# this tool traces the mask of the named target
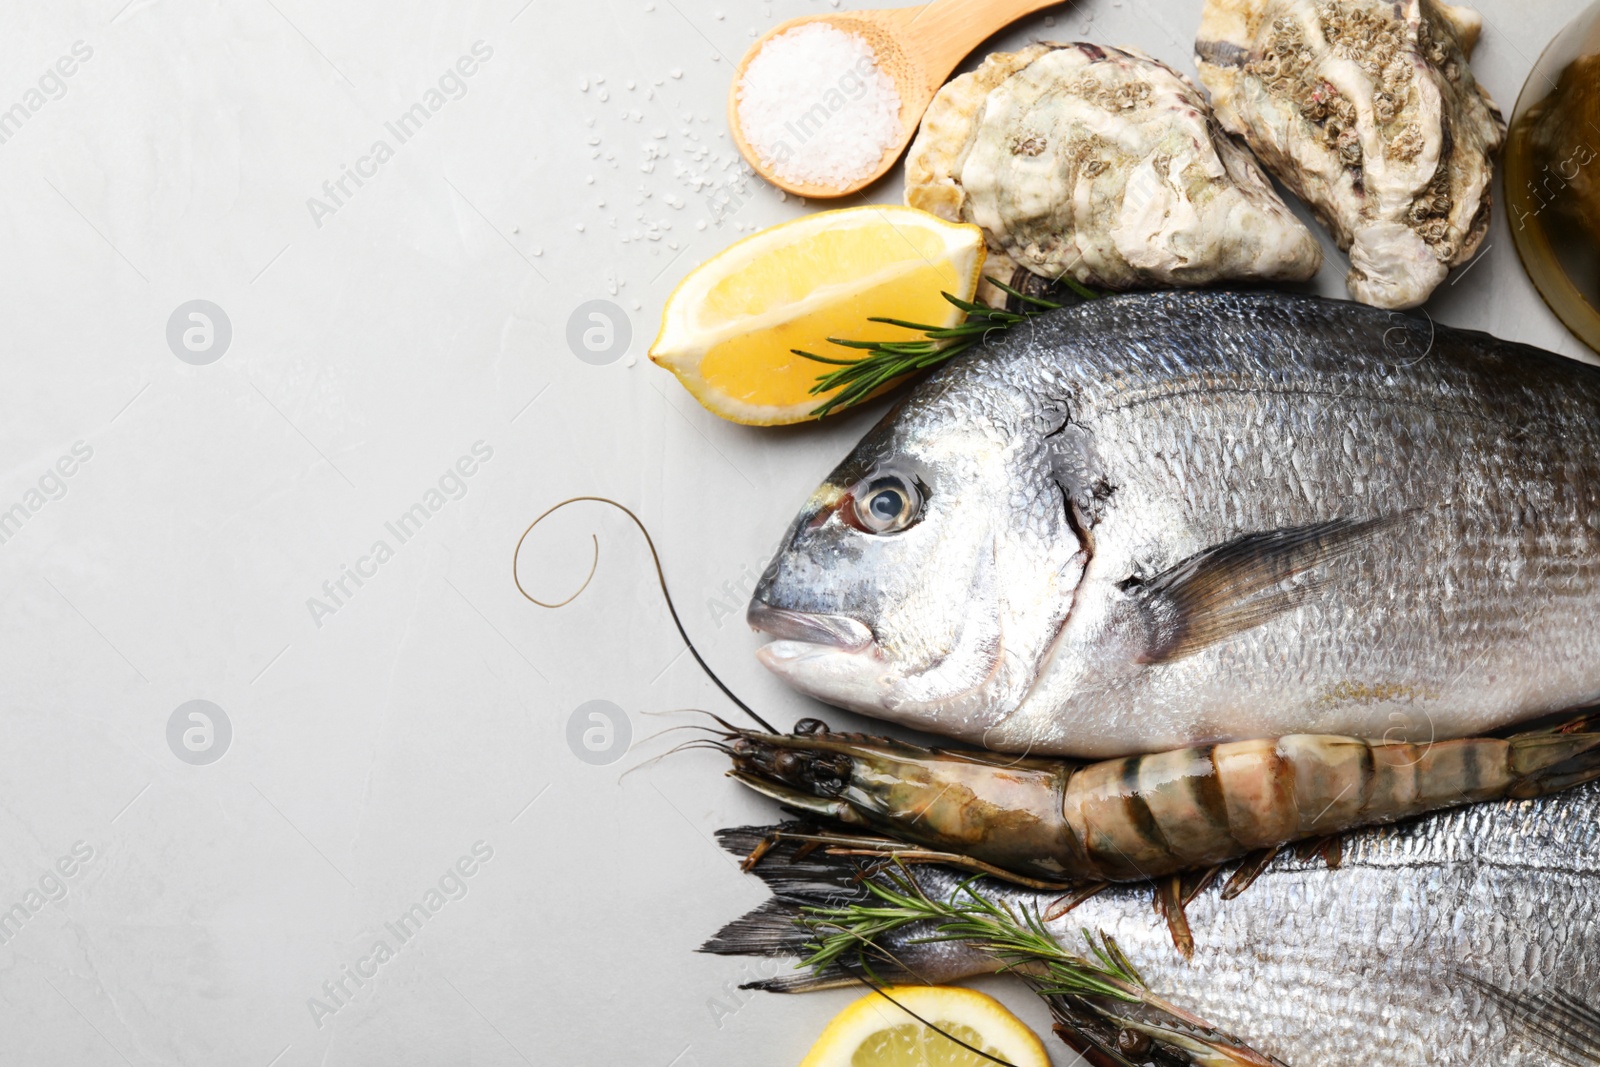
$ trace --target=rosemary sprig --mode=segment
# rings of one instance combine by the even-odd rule
[[[805,907],[801,919],[813,932],[812,953],[801,965],[822,968],[854,950],[863,957],[872,950],[882,951],[879,939],[911,924],[929,923],[934,931],[913,942],[966,941],[997,959],[1003,971],[1020,973],[1043,996],[1096,997],[1131,1002],[1150,1002],[1142,979],[1111,936],[1102,933],[1099,942],[1087,929],[1082,932],[1090,953],[1083,955],[1067,951],[1051,937],[1037,913],[1017,910],[980,894],[969,879],[946,900],[930,898],[909,874],[892,870],[862,882],[877,902],[833,907]]]
[[[952,327],[938,327],[886,317],[869,317],[867,321],[900,327],[922,336],[904,340],[859,341],[829,337],[830,344],[867,353],[859,358],[830,358],[797,349],[791,351],[807,359],[839,368],[820,374],[809,391],[814,396],[839,390],[811,412],[819,418],[862,402],[880,387],[903,376],[942,364],[984,338],[990,331],[1008,329],[1035,314],[1059,308],[1063,305],[1025,294],[991,277],[990,283],[1029,306],[1019,313],[993,308],[942,292],[941,296],[966,314],[964,321]],[[1099,295],[1065,276],[1060,280],[1085,300]]]
[[[812,933],[811,955],[800,964],[820,969],[854,951],[861,970],[870,974],[869,956],[894,959],[881,939],[912,924],[928,924],[932,931],[908,943],[965,941],[998,960],[1001,971],[1017,974],[1051,1004],[1059,1022],[1102,1053],[1101,1062],[1133,1067],[1133,1062],[1084,1028],[1089,1018],[1112,1033],[1131,1027],[1202,1067],[1285,1067],[1282,1063],[1153,994],[1111,935],[1080,930],[1089,952],[1073,953],[1056,942],[1036,912],[1014,908],[983,895],[975,886],[981,878],[964,880],[945,900],[928,896],[903,864],[861,881],[875,900],[846,906],[802,906],[800,920]]]

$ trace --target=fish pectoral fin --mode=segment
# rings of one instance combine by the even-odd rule
[[[1506,989],[1462,971],[1460,976],[1480,992],[1488,1003],[1500,1010],[1507,1029],[1550,1057],[1552,1062],[1570,1067],[1589,1067],[1600,1064],[1600,1010],[1561,989],[1552,987],[1536,993],[1522,993]]]
[[[1302,603],[1330,580],[1330,575],[1310,573],[1366,544],[1400,520],[1400,515],[1366,519],[1337,519],[1326,522],[1249,534],[1205,550],[1148,579],[1130,578],[1121,584],[1145,624],[1146,641],[1136,660],[1148,664],[1174,661],[1260,625]]]

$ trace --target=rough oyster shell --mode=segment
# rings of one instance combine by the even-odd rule
[[[1284,204],[1246,152],[1208,121],[1211,113],[1196,85],[1170,68],[1138,51],[1085,44],[1038,43],[1016,53],[997,53],[941,89],[927,111],[906,162],[906,203],[947,219],[980,224],[992,251],[986,274],[1006,280],[1014,264],[1052,280],[1066,274],[1085,284],[1118,289],[1203,284],[1225,279],[1307,279],[1320,267],[1321,247]]]
[[[1497,108],[1473,77],[1466,59],[1481,30],[1481,18],[1469,9],[1418,0],[1206,0],[1196,45],[1198,70],[1224,127],[1244,138],[1269,171],[1310,205],[1351,259],[1346,283],[1354,298],[1379,307],[1404,308],[1422,303],[1453,266],[1469,260],[1488,229],[1493,154],[1504,138],[1505,124]]]

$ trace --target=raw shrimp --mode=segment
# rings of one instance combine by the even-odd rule
[[[984,752],[928,749],[884,738],[829,732],[818,720],[803,720],[792,735],[732,729],[721,742],[733,760],[732,777],[788,806],[850,827],[879,832],[914,848],[875,846],[870,838],[834,838],[835,845],[892,851],[903,858],[953,863],[1042,887],[1137,881],[1219,865],[1254,852],[1493,798],[1532,798],[1600,776],[1599,726],[1597,719],[1586,714],[1554,727],[1501,738],[1471,738],[1420,744],[1324,735],[1302,735],[1218,744],[1085,764],[1058,760],[1006,757]]]

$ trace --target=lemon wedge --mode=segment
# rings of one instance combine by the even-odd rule
[[[800,1067],[994,1067],[993,1063],[923,1024],[881,995],[872,992],[843,1009],[830,1023],[802,1062]],[[985,994],[959,987],[899,986],[885,990],[893,1000],[967,1044],[1018,1067],[1050,1067],[1050,1059],[1038,1037],[1002,1004]]]
[[[650,359],[673,372],[704,407],[725,418],[754,426],[802,422],[828,395],[809,393],[818,376],[831,368],[793,353],[793,348],[832,358],[852,356],[852,351],[828,343],[829,336],[860,340],[910,339],[918,337],[903,328],[866,321],[874,315],[941,327],[955,325],[965,317],[940,292],[971,300],[975,294],[984,257],[983,232],[975,225],[950,223],[914,208],[885,205],[843,209],[813,214],[771,227],[733,245],[693,270],[666,300],[661,330],[650,350]]]

